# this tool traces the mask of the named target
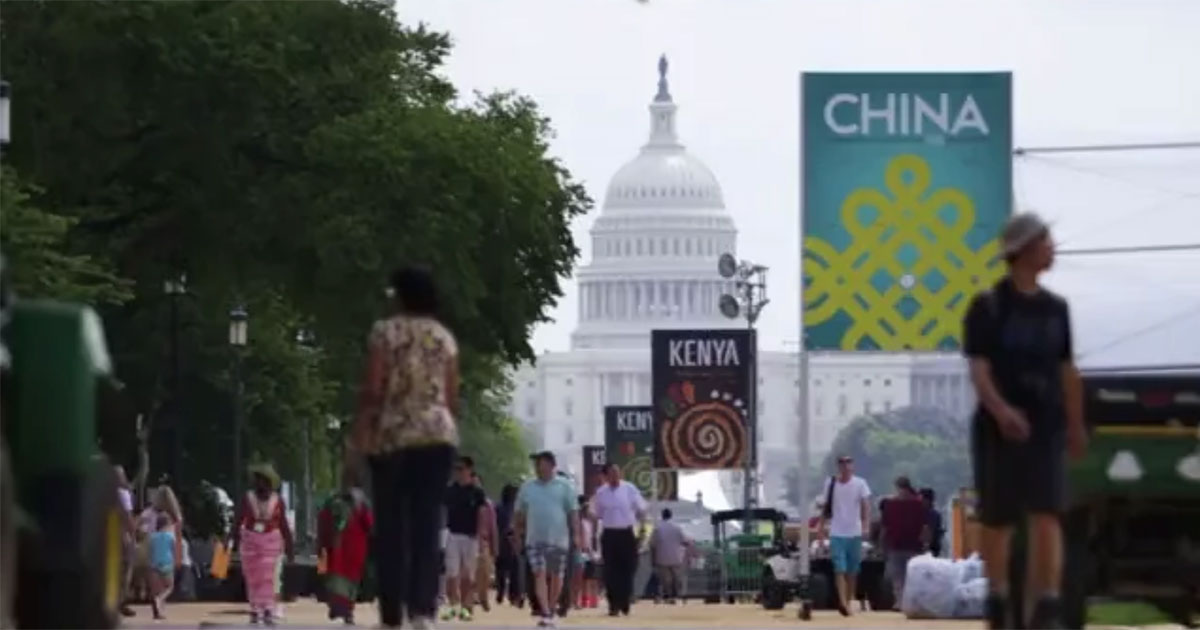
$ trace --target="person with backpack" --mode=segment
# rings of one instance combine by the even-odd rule
[[[1039,285],[1039,276],[1053,264],[1054,248],[1047,223],[1033,213],[1013,215],[1001,234],[1002,248],[1009,273],[989,290],[978,294],[969,305],[964,323],[964,352],[969,362],[970,375],[979,402],[972,424],[972,451],[982,533],[981,547],[990,593],[984,610],[989,628],[1023,627],[1022,619],[1012,617],[1007,594],[1011,534],[1015,524],[1029,517],[1029,591],[1036,599],[1028,627],[1035,628],[1059,628],[1059,592],[1062,569],[1062,536],[1060,520],[1065,498],[1066,456],[1079,457],[1086,451],[1087,436],[1083,421],[1082,381],[1074,362],[1069,307],[1064,299]]]
[[[870,490],[866,481],[854,474],[853,459],[845,454],[837,459],[837,473],[826,481],[823,519],[829,530],[831,561],[834,569],[838,598],[838,610],[844,617],[851,614],[850,604],[856,595],[857,577],[861,563],[863,536],[869,532],[870,514]]]

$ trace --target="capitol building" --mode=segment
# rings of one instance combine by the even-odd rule
[[[665,58],[660,61],[657,91],[649,105],[649,136],[635,157],[616,170],[606,189],[601,210],[590,231],[592,259],[577,269],[579,316],[569,351],[543,353],[534,363],[521,366],[512,374],[513,389],[509,412],[539,440],[541,448],[554,451],[562,467],[577,475],[583,468],[581,446],[604,444],[603,407],[611,405],[651,405],[650,331],[654,329],[741,328],[745,321],[726,319],[717,308],[720,295],[733,292],[733,283],[717,273],[717,259],[725,252],[737,255],[737,229],[726,207],[718,178],[698,157],[688,152],[681,138],[677,106],[670,92]],[[973,404],[962,361],[955,356],[882,353],[815,353],[810,353],[809,411],[811,452],[815,463],[827,453],[839,430],[859,415],[915,404],[930,404],[964,413]],[[785,470],[798,464],[799,348],[794,351],[760,351],[758,369],[758,445],[760,456],[760,502],[771,506],[782,494]],[[741,506],[740,472],[720,475],[728,504]]]

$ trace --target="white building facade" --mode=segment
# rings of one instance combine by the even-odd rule
[[[677,133],[677,108],[668,89],[665,58],[660,61],[658,91],[649,106],[650,136],[636,157],[618,169],[608,185],[601,210],[591,230],[593,258],[578,270],[580,319],[572,335],[570,351],[543,353],[534,364],[522,366],[512,374],[514,389],[509,411],[540,440],[540,447],[555,452],[563,467],[575,473],[583,469],[581,446],[604,444],[603,408],[609,405],[651,405],[650,331],[663,328],[697,329],[741,327],[745,323],[724,318],[717,309],[721,294],[734,291],[732,283],[717,274],[717,260],[722,253],[736,254],[736,228],[726,209],[718,179],[701,160],[687,152]],[[860,415],[909,405],[915,391],[912,356],[880,353],[813,353],[810,357],[810,442],[815,462],[827,451],[840,429]],[[798,464],[799,356],[795,351],[759,351],[758,398],[761,498],[771,503],[786,468]],[[730,503],[741,506],[740,474],[722,476]]]

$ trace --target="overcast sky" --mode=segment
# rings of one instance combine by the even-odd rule
[[[598,214],[609,177],[645,142],[648,131],[647,105],[655,91],[657,56],[667,53],[682,142],[714,170],[739,231],[739,255],[770,266],[770,303],[759,323],[766,348],[793,347],[798,335],[798,75],[804,71],[1013,71],[1016,146],[1087,145],[1129,142],[1200,141],[1200,0],[861,1],[745,0],[604,0],[400,0],[396,6],[405,22],[423,22],[451,34],[455,47],[445,72],[465,96],[476,90],[512,89],[536,99],[558,133],[551,150],[591,192],[598,208],[573,226],[585,261],[591,259],[587,231]],[[1019,159],[1014,172],[1017,201],[1051,219],[1064,249],[1200,242],[1200,149],[1158,152],[1066,154]],[[1078,350],[1085,364],[1200,362],[1200,252],[1150,254],[1061,257],[1047,283],[1071,299]],[[554,323],[540,327],[533,338],[536,350],[566,350],[577,318],[575,283],[569,280]]]

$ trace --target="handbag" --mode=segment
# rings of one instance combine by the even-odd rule
[[[230,561],[230,553],[227,547],[223,543],[218,541],[214,546],[212,559],[210,567],[210,575],[219,580],[223,580],[227,578]]]

